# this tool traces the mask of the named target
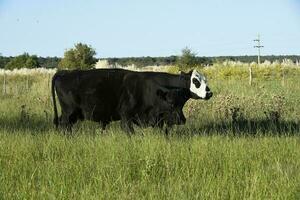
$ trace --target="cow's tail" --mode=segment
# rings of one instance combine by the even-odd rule
[[[53,104],[54,112],[54,118],[53,122],[55,125],[57,129],[58,127],[58,113],[56,104],[55,89],[55,83],[56,75],[55,73],[52,79],[51,89],[52,95]]]

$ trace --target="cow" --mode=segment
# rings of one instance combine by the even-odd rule
[[[149,120],[144,123],[152,126],[153,127],[157,126],[158,127],[162,129],[164,124],[167,126],[165,130],[166,135],[168,134],[168,130],[172,125],[176,124],[178,125],[185,124],[186,120],[182,110],[184,105],[186,102],[190,97],[190,91],[187,89],[173,89],[165,91],[159,89],[157,90],[158,100],[159,98],[158,103],[154,104],[157,106],[153,106],[149,113],[146,113],[146,115],[145,120]],[[138,124],[138,125],[142,125],[143,124]]]
[[[203,99],[207,100],[212,97],[212,93],[207,85],[206,78],[195,70],[193,70],[188,73],[182,73],[178,75],[160,72],[139,72],[120,69],[92,69],[88,70],[59,71],[52,77],[52,94],[54,110],[54,123],[56,127],[61,126],[70,130],[73,124],[80,120],[88,119],[100,123],[103,130],[109,122],[121,120],[121,127],[128,132],[133,132],[133,124],[144,126],[157,126],[162,127],[164,123],[170,126],[177,124],[184,124],[186,120],[183,114],[182,109],[188,99]],[[61,116],[58,118],[55,94],[57,94],[61,109]]]
[[[143,107],[138,108],[134,111],[135,115],[130,118],[132,118],[132,122],[140,126],[149,126],[162,128],[165,123],[169,127],[175,124],[179,125],[185,123],[186,119],[183,113],[182,109],[185,103],[189,98],[189,90],[185,89],[168,89],[157,86],[155,88],[156,90],[156,96],[151,100],[147,102],[145,101],[142,102]],[[154,92],[149,91],[146,93],[151,94],[155,93]],[[144,96],[147,98],[148,95]]]

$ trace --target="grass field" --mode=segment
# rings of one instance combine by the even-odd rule
[[[144,129],[136,128],[136,134],[129,138],[119,127],[119,122],[114,122],[102,133],[96,123],[88,122],[80,123],[75,126],[73,135],[67,135],[55,130],[52,124],[52,104],[50,99],[49,80],[48,75],[37,75],[33,77],[15,76],[8,77],[7,94],[0,95],[0,199],[300,199],[300,98],[299,75],[286,76],[284,80],[271,74],[268,78],[254,78],[252,87],[248,85],[247,79],[243,76],[231,74],[222,78],[213,76],[213,72],[205,72],[211,75],[209,82],[215,97],[208,101],[189,101],[184,109],[187,119],[187,125],[175,127],[167,139],[159,130],[150,128]]]

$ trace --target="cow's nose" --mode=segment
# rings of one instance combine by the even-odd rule
[[[208,92],[210,91],[210,90],[208,86],[207,85],[205,89],[207,93]]]
[[[206,94],[210,97],[212,97],[213,96],[213,92],[210,91]]]
[[[214,94],[210,91],[206,93],[206,97],[205,98],[206,100],[210,99],[213,95]]]

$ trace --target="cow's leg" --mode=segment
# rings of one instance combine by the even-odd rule
[[[167,127],[165,127],[165,135],[168,137],[169,132],[169,128]]]
[[[169,135],[169,131],[171,127],[172,126],[169,126],[163,122],[159,122],[158,124],[157,122],[157,126],[161,132],[161,133],[164,132],[165,136],[168,137]]]
[[[121,107],[120,111],[121,121],[121,127],[125,132],[129,133],[133,133],[134,131],[133,124],[133,120],[131,119],[133,119],[132,115],[133,117],[132,111],[133,109],[129,106],[125,104],[124,103]]]
[[[169,136],[169,132],[171,128],[171,126],[167,125],[166,124],[165,131],[165,136],[168,137]]]
[[[67,120],[69,120],[69,124],[71,127],[78,121],[80,117],[78,112],[77,111],[73,111],[75,112],[71,112],[73,113],[69,115],[69,119]]]
[[[59,125],[64,131],[71,132],[72,128],[72,125],[69,120],[69,115],[64,113],[62,113],[62,114],[59,118]]]
[[[74,104],[71,97],[67,94],[62,93],[62,94],[58,95],[59,103],[60,101],[61,111],[61,115],[59,118],[59,126],[65,130],[66,131],[71,132],[72,128],[72,126],[78,119],[78,110]],[[59,94],[59,90],[58,93]]]
[[[102,121],[101,123],[100,121],[100,126],[102,131],[104,131],[105,130],[108,123],[104,121]]]
[[[120,99],[121,102],[118,107],[119,107],[119,112],[121,119],[121,128],[128,133],[132,133],[134,132],[133,123],[133,118],[135,111],[136,102],[134,97],[127,92],[125,91],[122,95]]]
[[[131,109],[127,107],[125,108],[123,108],[121,114],[121,128],[128,133],[132,133],[134,132],[133,123],[133,112],[129,110]]]
[[[80,109],[75,109],[71,110],[71,109],[66,110],[65,108],[65,110],[62,114],[60,118],[60,124],[62,128],[69,132],[72,132],[72,127],[80,118],[82,121],[82,114]]]
[[[122,118],[121,121],[121,128],[126,132],[130,134],[132,134],[134,131],[133,124],[132,120],[130,120],[126,118]]]
[[[104,133],[104,132],[106,128],[106,126],[110,123],[107,121],[101,121],[99,122],[100,128],[100,132],[101,134]]]

